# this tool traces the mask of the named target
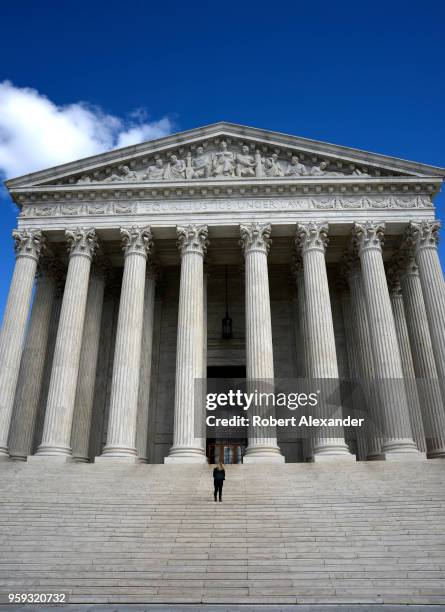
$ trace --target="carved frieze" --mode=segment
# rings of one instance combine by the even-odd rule
[[[316,197],[276,198],[249,198],[241,199],[237,197],[231,198],[184,200],[165,199],[122,202],[74,202],[67,207],[61,203],[43,206],[37,203],[24,205],[20,214],[20,218],[50,217],[101,216],[126,215],[151,213],[188,212],[251,211],[274,210],[278,211],[297,210],[320,210],[399,209],[432,208],[431,199],[426,196],[389,196],[385,198],[376,198],[369,196],[352,197],[348,196],[320,196]]]
[[[214,139],[203,141],[197,145],[182,146],[139,159],[134,160],[62,180],[61,184],[68,183],[87,184],[102,183],[115,183],[179,181],[188,181],[208,179],[251,179],[290,178],[294,179],[312,177],[322,178],[337,177],[353,177],[360,178],[397,175],[397,172],[391,172],[325,157],[301,152],[290,148],[281,149],[258,142],[246,142],[240,139],[231,138],[226,140]]]

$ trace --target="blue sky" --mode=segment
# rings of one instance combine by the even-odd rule
[[[133,2],[68,0],[62,1],[19,1],[1,4],[0,17],[3,26],[0,41],[0,82],[10,81],[0,89],[0,172],[3,178],[138,140],[223,120],[304,136],[445,167],[444,86],[444,5],[438,2],[405,3],[391,2],[354,3],[242,2]],[[11,231],[15,225],[16,210],[4,193],[0,195],[0,246],[1,251],[0,310],[2,314],[13,266]],[[437,196],[438,216],[443,217],[444,195]]]

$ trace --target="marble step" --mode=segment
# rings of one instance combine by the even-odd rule
[[[445,464],[437,460],[418,466],[363,465],[339,466],[290,465],[277,466],[228,466],[223,504],[212,502],[210,466],[114,466],[70,464],[45,467],[7,462],[0,465],[0,591],[65,591],[73,602],[229,604],[331,604],[350,603],[445,604]]]

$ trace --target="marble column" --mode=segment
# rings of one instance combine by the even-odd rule
[[[241,243],[245,260],[246,363],[246,379],[248,391],[252,392],[256,390],[266,393],[274,392],[274,376],[273,349],[268,270],[267,259],[271,244],[271,224],[252,223],[240,226]],[[250,427],[248,434],[248,445],[243,460],[246,463],[285,462],[277,444],[276,427]],[[267,416],[270,412],[266,406],[259,405],[251,408],[250,417],[255,414]]]
[[[309,343],[307,337],[307,310],[305,294],[303,258],[299,255],[294,255],[293,260],[292,273],[294,277],[296,285],[297,297],[298,329],[298,336],[299,340],[297,348],[301,354],[301,366],[300,375],[304,378],[308,376],[309,352]]]
[[[103,305],[106,275],[110,265],[101,258],[95,261],[91,270],[85,315],[81,353],[82,357],[80,362],[76,394],[74,416],[71,437],[71,442],[73,458],[79,462],[89,462],[89,446],[92,418],[100,338]]]
[[[33,442],[43,378],[46,357],[48,348],[50,325],[56,291],[57,278],[63,277],[63,271],[59,262],[45,257],[39,261],[36,289],[21,363],[19,380],[16,393],[13,420],[10,436],[10,456],[15,459],[25,461],[28,455],[32,455]]]
[[[112,370],[113,350],[116,333],[116,325],[119,297],[121,286],[116,277],[116,269],[112,268],[109,275],[107,274],[102,310],[99,349],[96,372],[96,380],[94,392],[93,407],[89,448],[89,457],[96,457],[102,452],[102,448],[106,443],[106,433],[107,425],[105,417],[107,408],[109,404],[109,395],[107,394],[109,375]]]
[[[204,422],[197,422],[196,415],[201,416],[203,398],[202,394],[203,358],[203,262],[208,243],[208,230],[206,225],[190,225],[177,228],[178,246],[181,256],[181,266],[176,359],[176,370],[173,443],[168,456],[164,458],[165,463],[207,463],[204,446],[205,438]]]
[[[437,248],[440,225],[440,221],[422,221],[418,223],[410,223],[407,234],[414,247],[414,253],[419,272],[432,343],[436,364],[436,368],[442,391],[443,402],[445,399],[445,285]]]
[[[366,406],[366,419],[365,426],[367,446],[367,460],[373,460],[380,457],[382,442],[382,434],[379,401],[374,384],[375,378],[375,371],[371,339],[360,263],[358,257],[347,253],[344,263],[344,273],[348,281],[350,292],[353,336],[356,347],[358,382],[360,382]]]
[[[305,294],[303,260],[300,254],[296,253],[293,257],[292,274],[295,280],[297,295],[298,331],[298,341],[297,350],[299,354],[300,367],[299,376],[304,379],[308,377],[308,366],[310,358],[309,353],[310,348],[307,333],[307,310]],[[304,428],[304,431],[299,435],[302,435],[302,452],[304,461],[310,461],[313,456],[313,438],[311,428]]]
[[[307,224],[297,224],[296,247],[301,250],[303,261],[305,298],[307,311],[306,318],[309,351],[308,376],[320,391],[318,404],[314,412],[322,418],[342,418],[338,369],[334,330],[327,274],[325,258],[325,253],[328,241],[328,224],[311,222]],[[314,432],[314,461],[337,460],[353,460],[356,458],[349,451],[344,438],[344,431],[342,427],[323,427]],[[338,406],[328,405],[327,395],[332,398],[337,395]]]
[[[401,358],[402,367],[407,395],[411,426],[414,440],[419,451],[426,453],[426,445],[424,429],[413,361],[411,350],[400,281],[398,272],[390,268],[387,273],[390,297]]]
[[[428,457],[445,457],[445,411],[436,366],[421,283],[418,268],[413,259],[408,257],[401,277],[402,293],[406,314],[406,319],[415,375],[421,399],[423,420],[426,439]]]
[[[138,399],[137,429],[136,438],[136,447],[139,461],[147,463],[148,433],[150,402],[152,360],[155,295],[156,291],[157,270],[154,264],[151,263],[147,264],[145,286],[143,322],[142,343],[139,392]]]
[[[204,258],[203,271],[203,347],[202,370],[202,392],[203,396],[207,394],[207,374],[208,352],[208,290],[209,268],[209,258],[205,256]],[[206,415],[206,410],[204,402],[202,405],[202,423],[205,423]],[[204,434],[201,443],[206,450],[206,438]]]
[[[203,372],[202,376],[204,380],[207,379],[207,362],[208,340],[208,294],[207,296],[208,289],[209,267],[209,263],[208,258],[204,258],[203,275],[203,365]]]
[[[351,385],[351,391],[353,392],[351,406],[355,414],[360,418],[367,415],[363,414],[361,396],[357,396],[354,392],[354,386],[360,381],[360,375],[357,336],[356,338],[353,322],[353,316],[350,293],[344,285],[347,282],[343,275],[340,282],[342,315],[344,325],[349,374],[349,381]],[[366,428],[356,427],[357,447],[357,460],[366,460],[368,452],[366,436]]]
[[[360,256],[363,284],[373,352],[376,381],[384,425],[384,437],[381,458],[388,460],[420,460],[425,457],[417,448],[413,438],[400,354],[383,261],[382,248],[384,226],[368,221],[363,224],[355,224],[353,230],[354,241]]]
[[[137,461],[136,436],[141,359],[146,269],[147,258],[152,248],[152,235],[149,227],[132,226],[128,229],[121,228],[125,259],[116,337],[107,436],[107,442],[99,459],[115,459]]]
[[[42,440],[46,408],[55,347],[63,297],[64,288],[66,277],[66,273],[57,284],[53,307],[51,315],[49,328],[47,353],[42,378],[42,382],[37,412],[36,423],[34,430],[32,448],[30,454],[35,453]]]
[[[13,237],[15,242],[16,262],[4,314],[0,337],[0,458],[9,458],[8,441],[15,395],[32,296],[37,264],[44,242],[41,231],[19,230],[13,230]]]
[[[34,460],[44,457],[66,459],[72,456],[70,441],[81,352],[82,338],[91,264],[97,244],[95,230],[78,227],[72,231],[67,229],[65,233],[70,250],[70,256],[53,359],[42,440],[35,454],[27,459]]]

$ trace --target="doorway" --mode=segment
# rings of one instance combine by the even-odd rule
[[[206,438],[207,457],[210,464],[216,464],[221,460],[225,464],[241,464],[247,445],[247,438],[228,439]],[[218,379],[241,379],[245,380],[246,376],[246,367],[243,365],[225,365],[221,366],[207,366],[207,378]]]
[[[222,366],[207,366],[207,378],[215,378],[238,379],[246,379],[246,365],[224,365]]]
[[[224,464],[241,464],[246,448],[246,441],[241,439],[224,441],[213,439],[207,439],[207,457],[210,464],[217,464],[221,459]]]

